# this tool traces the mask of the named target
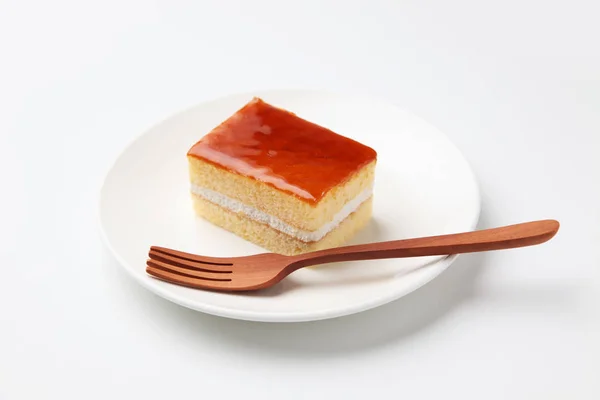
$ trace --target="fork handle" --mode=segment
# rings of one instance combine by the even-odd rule
[[[556,234],[560,226],[557,220],[541,220],[495,228],[454,234],[374,243],[334,248],[294,256],[295,259],[292,264],[294,269],[315,265],[335,262],[378,259],[444,255],[488,251],[522,247],[540,244],[549,240]]]

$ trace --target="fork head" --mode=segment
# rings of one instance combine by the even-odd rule
[[[255,290],[269,287],[277,283],[292,272],[291,266],[293,258],[287,256],[269,253],[242,257],[224,258],[206,257],[155,246],[151,246],[146,272],[156,278],[175,284],[196,288],[219,291],[244,291]]]

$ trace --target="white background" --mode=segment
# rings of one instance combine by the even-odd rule
[[[36,2],[0,1],[0,181],[2,185],[0,231],[0,399],[212,398],[345,399],[377,398],[600,399],[600,139],[600,4],[596,1],[399,1],[170,1]],[[251,323],[217,318],[181,308],[142,289],[125,274],[101,244],[95,218],[98,189],[107,167],[128,141],[171,114],[205,100],[240,91],[289,87],[343,90],[378,96],[416,113],[443,130],[462,151],[479,177],[483,198],[481,228],[541,218],[556,218],[563,224],[557,237],[543,246],[463,257],[432,283],[398,301],[369,312],[329,321],[288,325]]]

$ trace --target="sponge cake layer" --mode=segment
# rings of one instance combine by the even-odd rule
[[[329,248],[340,246],[349,240],[362,228],[368,223],[372,212],[372,197],[364,202],[350,215],[319,241],[305,242],[274,229],[268,225],[252,220],[242,214],[229,211],[199,196],[192,194],[192,198],[197,215],[233,233],[270,251],[286,255],[292,255]]]
[[[302,230],[315,231],[334,219],[334,217],[344,206],[373,185],[376,161],[370,163],[361,169],[345,183],[333,188],[315,205],[251,178],[236,174],[194,157],[188,157],[190,178],[193,187],[203,188],[223,195],[240,202],[248,206],[264,212],[290,225]]]

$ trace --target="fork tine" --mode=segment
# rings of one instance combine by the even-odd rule
[[[184,268],[167,263],[155,260],[147,260],[147,265],[154,268],[164,270],[188,277],[196,278],[213,281],[231,281],[231,273],[226,273],[218,272],[216,273]]]
[[[172,283],[193,288],[198,288],[205,289],[226,291],[231,290],[232,282],[230,281],[213,281],[196,278],[193,278],[173,273],[160,269],[149,266],[146,269],[147,273],[159,279]]]
[[[157,246],[151,246],[151,251],[153,251],[186,260],[193,261],[205,264],[229,266],[234,264],[230,259],[226,258],[210,257],[200,256],[195,254],[187,253],[175,250]]]
[[[231,273],[233,264],[224,265],[210,264],[205,263],[198,261],[193,261],[177,257],[161,252],[151,249],[149,253],[150,259],[156,260],[180,267],[202,271],[218,273]]]

